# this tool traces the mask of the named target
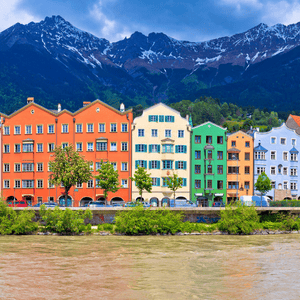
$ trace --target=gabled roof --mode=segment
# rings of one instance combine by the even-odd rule
[[[226,128],[224,128],[212,122],[208,121],[204,123],[196,126],[192,128],[192,130],[208,124],[211,125],[216,126],[214,127],[219,127],[221,129],[225,131],[228,129]]]
[[[242,134],[249,137],[253,139],[253,136],[249,134],[244,132],[245,131],[239,130],[239,131],[232,133],[227,133],[228,138],[230,136],[232,136],[236,134]]]
[[[254,151],[261,151],[266,152],[269,150],[265,149],[262,145],[261,147],[261,143],[259,143],[258,146],[257,145],[254,149]]]
[[[227,152],[242,152],[238,149],[233,147],[233,148],[228,149]]]
[[[294,147],[288,152],[293,153],[297,153],[298,155],[299,151]]]
[[[296,123],[300,128],[300,116],[298,116],[290,114],[288,118],[290,118],[291,117]]]

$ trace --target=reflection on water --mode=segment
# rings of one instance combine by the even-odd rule
[[[185,236],[145,237],[94,236],[80,237],[42,236],[0,237],[0,299],[242,299],[299,299],[300,283],[298,272],[300,265],[300,235],[278,235],[276,236]]]

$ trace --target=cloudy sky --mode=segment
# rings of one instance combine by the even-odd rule
[[[139,31],[147,35],[151,32],[163,32],[172,37],[180,40],[201,41],[245,31],[263,22],[270,26],[278,23],[287,24],[300,22],[300,0],[195,0],[154,0],[148,1],[132,0],[40,0],[0,0],[0,32],[18,22],[24,24],[34,21],[39,22],[47,16],[60,15],[76,27],[94,34],[99,37],[108,39],[110,41],[116,41],[128,37],[135,31]]]

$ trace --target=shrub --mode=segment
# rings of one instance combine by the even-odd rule
[[[28,234],[38,230],[38,223],[31,221],[35,216],[35,212],[28,210],[16,211],[9,207],[2,201],[0,199],[0,234],[5,235],[18,234],[16,235],[24,234]]]
[[[181,229],[183,214],[182,212],[176,212],[165,209],[160,209],[154,210],[148,209],[144,209],[143,206],[136,206],[129,210],[119,211],[118,212],[115,218],[116,230],[117,232],[124,233],[130,235],[146,234],[146,235],[150,234],[163,233],[161,234],[171,233],[173,234],[180,231]]]
[[[235,234],[243,233],[248,234],[259,228],[259,217],[255,207],[251,206],[250,207],[242,205],[241,202],[237,202],[226,206],[225,209],[220,211],[221,216],[221,220],[217,224],[219,230]]]
[[[41,218],[45,223],[45,230],[50,232],[70,234],[75,233],[77,234],[82,232],[85,230],[85,226],[84,219],[92,219],[92,212],[89,210],[84,211],[80,210],[76,211],[72,211],[71,209],[67,208],[63,210],[56,206],[53,210],[51,209],[47,209],[43,204],[40,209],[40,214]]]

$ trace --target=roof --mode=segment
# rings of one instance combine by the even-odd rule
[[[223,127],[214,123],[210,121],[208,121],[206,122],[201,124],[193,127],[192,130],[196,128],[200,128],[199,127],[207,125],[207,124],[212,125],[216,127],[218,127],[223,130],[226,131],[227,131],[227,128],[223,128]]]
[[[294,147],[288,152],[293,153],[299,153],[299,151]]]
[[[296,122],[299,127],[300,127],[300,116],[298,116],[290,114],[289,117],[294,118],[292,119]]]
[[[242,152],[238,149],[233,147],[233,148],[228,149],[227,152]]]
[[[254,151],[261,151],[266,152],[269,150],[265,149],[262,145],[261,147],[261,143],[259,143],[259,145],[254,148]]]

